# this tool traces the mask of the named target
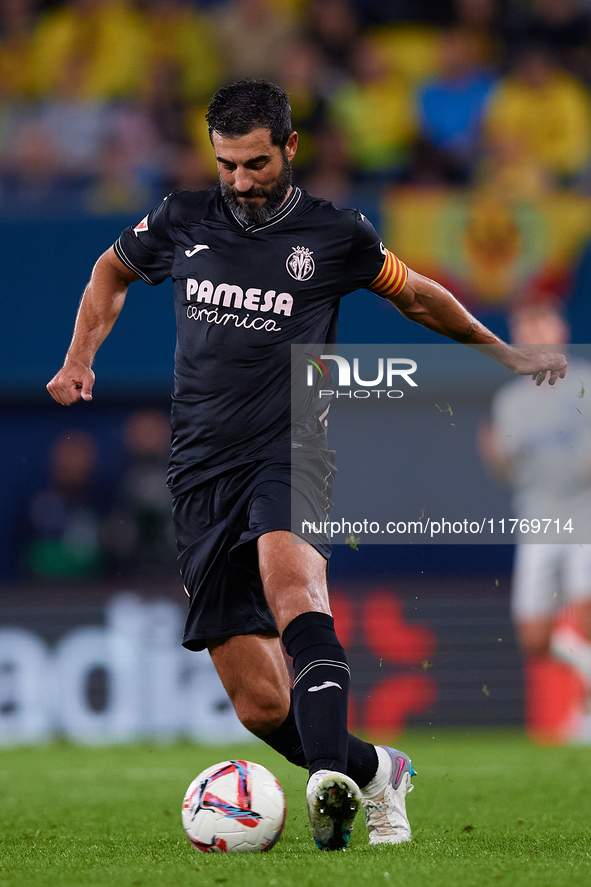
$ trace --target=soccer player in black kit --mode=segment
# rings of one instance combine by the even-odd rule
[[[92,398],[94,356],[121,311],[129,284],[141,278],[151,285],[173,277],[177,330],[172,417],[172,448],[168,480],[172,495],[180,568],[190,601],[183,644],[194,651],[207,648],[241,722],[289,760],[310,770],[306,801],[316,846],[326,850],[346,848],[357,808],[363,804],[371,844],[397,844],[412,839],[404,802],[414,771],[406,753],[362,741],[347,731],[347,703],[350,674],[345,653],[335,633],[325,577],[329,547],[325,539],[291,542],[291,494],[327,515],[333,467],[322,424],[303,421],[291,437],[290,385],[291,343],[335,343],[339,298],[362,286],[391,301],[401,314],[459,342],[490,347],[496,359],[511,370],[552,384],[567,371],[565,356],[540,349],[517,350],[499,340],[468,313],[444,287],[410,270],[383,245],[371,224],[356,210],[342,210],[293,186],[291,165],[297,146],[287,96],[275,85],[262,81],[243,81],[217,90],[206,114],[221,181],[218,189],[173,192],[140,223],[125,230],[117,242],[98,259],[82,299],[65,364],[47,387],[54,400],[65,405]],[[280,641],[293,659],[295,677],[292,691]],[[292,442],[307,470],[291,472]]]

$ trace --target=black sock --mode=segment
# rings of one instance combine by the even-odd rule
[[[283,724],[270,733],[262,737],[263,741],[295,765],[306,768],[306,761],[300,737],[295,720],[292,698],[292,703],[287,717]],[[363,741],[349,732],[348,737],[348,753],[346,773],[361,787],[367,785],[373,778],[377,770],[378,760],[375,747],[370,743]]]
[[[261,737],[265,743],[284,756],[287,760],[296,765],[306,768],[306,761],[301,740],[295,720],[292,696],[289,712],[285,721],[277,728],[270,733]]]
[[[282,637],[287,652],[292,657],[295,673],[293,695],[293,705],[296,725],[300,736],[308,768],[311,774],[320,769],[328,769],[346,773],[348,750],[347,713],[350,674],[344,650],[335,633],[333,618],[327,614],[309,612],[298,615],[284,630]]]
[[[372,744],[364,741],[349,733],[348,750],[348,760],[346,773],[362,788],[368,784],[376,774],[378,766],[378,758],[375,746]]]

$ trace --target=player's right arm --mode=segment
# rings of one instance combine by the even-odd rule
[[[77,314],[73,335],[63,366],[46,387],[53,399],[63,405],[70,405],[80,400],[91,401],[95,376],[92,367],[96,352],[111,330],[123,306],[129,284],[140,278],[121,261],[110,247],[96,262],[89,282],[84,291]]]

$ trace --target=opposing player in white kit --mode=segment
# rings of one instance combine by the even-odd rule
[[[569,360],[569,374],[557,389],[532,388],[517,380],[502,387],[494,397],[491,424],[481,430],[480,445],[482,456],[495,472],[514,486],[514,516],[529,520],[552,519],[544,535],[545,521],[536,534],[527,533],[528,544],[517,545],[512,587],[512,610],[519,643],[526,657],[533,661],[549,655],[571,664],[583,679],[591,703],[591,544],[584,544],[591,534],[591,363],[571,356]],[[521,305],[510,314],[510,330],[513,343],[525,345],[539,344],[560,345],[569,340],[569,329],[557,305],[550,301]],[[556,616],[566,603],[576,609],[583,636],[574,630],[556,625]],[[552,545],[542,541],[551,533]],[[557,519],[561,532],[555,533]]]

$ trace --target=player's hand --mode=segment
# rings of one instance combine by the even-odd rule
[[[564,354],[552,351],[543,347],[518,347],[514,349],[516,354],[513,372],[520,375],[531,375],[539,387],[547,378],[549,385],[554,385],[559,378],[564,378],[567,370],[567,359]]]
[[[95,379],[95,375],[92,369],[82,363],[74,361],[67,361],[61,369],[46,386],[48,391],[54,400],[61,405],[68,406],[81,400],[92,401],[92,391]]]

